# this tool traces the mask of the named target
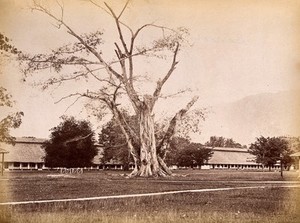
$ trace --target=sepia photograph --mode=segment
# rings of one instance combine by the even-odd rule
[[[69,0],[0,0],[0,210],[0,223],[90,223],[94,222],[129,223],[193,222],[206,223],[227,222],[300,223],[300,26],[300,1],[296,0]]]

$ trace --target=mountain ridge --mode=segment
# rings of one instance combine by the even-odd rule
[[[242,144],[248,144],[255,141],[256,138],[262,135],[265,136],[284,136],[288,135],[293,136],[300,136],[300,120],[299,116],[300,108],[300,101],[297,95],[300,95],[300,91],[281,91],[283,92],[271,93],[264,93],[247,96],[239,100],[232,102],[219,104],[211,107],[211,111],[202,126],[202,131],[201,136],[202,142],[208,140],[210,136],[216,135],[231,138]]]

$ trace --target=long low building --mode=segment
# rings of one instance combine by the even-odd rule
[[[45,142],[45,139],[39,139],[32,137],[24,137],[22,138],[17,138],[15,145],[7,144],[1,144],[0,147],[7,151],[4,158],[4,169],[14,170],[27,169],[46,169],[43,159],[45,155],[45,152],[41,145]]]
[[[215,148],[211,148],[213,152],[211,159],[209,159],[206,165],[202,166],[202,169],[229,169],[227,168],[234,169],[257,169],[262,168],[262,165],[255,162],[255,157],[248,152],[247,149],[239,148],[233,148],[213,147]]]
[[[15,145],[5,144],[1,144],[0,147],[8,152],[5,154],[4,163],[4,170],[39,170],[48,169],[45,165],[44,160],[45,152],[42,146],[46,139],[39,139],[32,137],[24,137],[22,138],[17,138]],[[261,165],[256,163],[253,155],[248,152],[247,149],[233,148],[223,148],[217,147],[212,149],[214,153],[211,158],[205,165],[201,166],[202,169],[259,169],[263,167]],[[122,169],[122,165],[118,163],[110,163],[104,164],[100,162],[102,150],[99,146],[99,151],[93,160],[93,165],[90,167],[85,167],[92,169]],[[280,168],[276,166],[275,168]]]
[[[0,148],[1,148],[8,153],[4,153],[4,170],[41,170],[50,169],[45,166],[44,158],[45,156],[45,152],[42,146],[47,139],[41,139],[33,137],[23,137],[21,138],[16,138],[15,145],[9,144],[3,144],[5,143],[0,144]],[[113,169],[122,169],[122,165],[118,163],[114,163],[102,164],[100,161],[102,150],[98,145],[98,154],[94,157],[92,166],[85,168],[94,169],[104,169],[108,168]]]

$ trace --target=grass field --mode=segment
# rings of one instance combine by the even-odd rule
[[[71,222],[279,222],[300,222],[299,208],[300,198],[300,188],[283,188],[282,185],[300,185],[300,181],[296,182],[297,172],[285,172],[283,180],[278,172],[263,172],[194,170],[176,171],[175,176],[162,179],[161,178],[141,179],[137,178],[127,179],[123,176],[123,172],[104,171],[94,172],[87,172],[83,174],[69,177],[63,177],[54,172],[9,172],[0,181],[0,202],[21,201],[36,201],[50,199],[79,198],[113,195],[134,194],[194,189],[240,187],[266,186],[266,188],[257,188],[222,191],[174,194],[155,196],[86,201],[75,201],[51,203],[15,205],[11,206],[0,206],[0,222],[54,222],[58,223]]]

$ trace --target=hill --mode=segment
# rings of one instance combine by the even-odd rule
[[[300,136],[300,119],[299,115],[300,109],[300,101],[298,97],[300,92],[296,91],[285,91],[287,92],[269,93],[259,94],[245,97],[240,100],[230,103],[220,104],[211,108],[211,111],[208,116],[202,127],[201,141],[207,141],[211,135],[222,136],[232,138],[236,141],[242,144],[248,144],[255,141],[255,138],[261,136],[284,136],[288,135],[293,136]]]

